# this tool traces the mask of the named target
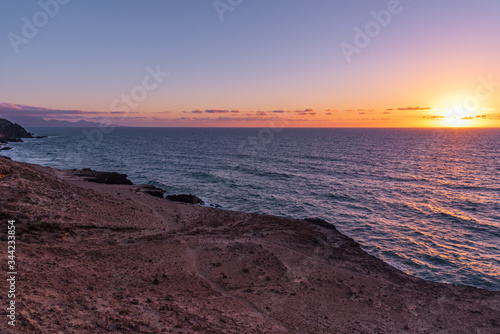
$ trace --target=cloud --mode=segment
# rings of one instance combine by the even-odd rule
[[[208,113],[240,113],[240,111],[238,110],[224,110],[212,109],[208,109],[203,112]]]
[[[383,114],[390,114],[390,112],[386,111],[386,112],[381,113]]]
[[[0,103],[0,113],[5,116],[11,115],[16,116],[26,116],[49,117],[57,117],[73,115],[83,115],[102,114],[107,112],[93,111],[74,110],[54,109],[23,105],[22,104]]]
[[[274,110],[270,112],[274,113],[283,113],[286,111],[282,110]]]
[[[433,119],[442,119],[446,118],[445,116],[437,115],[431,115],[427,116],[422,116],[422,118]]]
[[[366,112],[359,112],[357,113],[361,115],[366,114]]]
[[[274,121],[278,118],[268,117],[258,117],[254,115],[253,116],[245,117],[214,117],[216,118],[208,117],[183,117],[172,119],[172,121],[186,121],[184,120],[197,121],[211,122],[216,121],[232,122],[251,121]]]
[[[151,117],[151,120],[158,121],[169,121],[171,120],[167,118],[155,117]]]
[[[54,109],[17,104],[7,103],[0,103],[0,115],[4,117],[17,117],[21,116],[32,117],[37,117],[47,119],[57,118],[66,119],[81,119],[85,116],[85,119],[99,118],[103,118],[107,115],[140,114],[136,111],[91,111],[67,109]],[[104,116],[97,116],[102,115]]]
[[[212,109],[209,109],[205,110],[205,113],[228,113],[231,111],[227,110],[220,110]]]
[[[257,110],[256,115],[260,116],[264,116],[268,113],[265,111],[258,111]]]
[[[401,108],[401,107],[396,110],[429,110],[432,108],[428,107],[422,107],[418,106],[416,107],[412,107],[408,106],[408,107]]]
[[[191,111],[191,113],[203,113],[203,111],[201,110],[195,110]]]
[[[304,110],[294,110],[293,112],[297,113],[299,115],[316,115],[316,113],[312,108],[308,108]]]
[[[295,110],[292,112],[296,113],[301,116],[313,116],[317,114],[316,112],[312,112],[313,109],[309,109],[311,108],[304,110]]]

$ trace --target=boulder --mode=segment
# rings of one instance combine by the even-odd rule
[[[126,174],[122,174],[115,172],[105,172],[95,171],[89,168],[85,168],[75,172],[74,176],[83,176],[85,181],[92,182],[107,184],[121,184],[132,185],[133,183],[128,179]]]
[[[199,204],[203,205],[205,203],[199,197],[189,194],[180,194],[178,195],[167,195],[165,198],[168,200],[179,202],[194,204]]]
[[[165,191],[152,185],[137,185],[137,187],[133,191],[145,193],[152,196],[156,197],[160,197],[163,198]]]

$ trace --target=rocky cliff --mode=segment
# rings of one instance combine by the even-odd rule
[[[14,142],[18,142],[22,141],[21,138],[33,138],[32,134],[25,130],[23,127],[16,123],[13,123],[5,119],[0,119],[0,143]]]

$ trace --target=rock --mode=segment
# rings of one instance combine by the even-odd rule
[[[13,148],[10,147],[1,147],[0,150],[9,150]]]
[[[167,195],[165,198],[169,200],[174,201],[186,203],[195,204],[199,204],[203,205],[205,203],[199,197],[189,194],[181,194],[177,195]]]
[[[109,184],[121,184],[132,185],[133,183],[127,179],[127,175],[114,172],[105,172],[95,171],[89,168],[85,168],[75,172],[75,176],[83,176],[85,181],[98,183]]]
[[[142,192],[150,195],[155,197],[159,197],[163,198],[165,191],[152,185],[139,185],[133,190],[137,192]]]
[[[24,129],[23,127],[16,123],[13,123],[5,119],[0,119],[0,143],[15,142],[22,142],[21,138],[33,138],[33,135]]]

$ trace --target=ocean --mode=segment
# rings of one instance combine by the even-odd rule
[[[471,286],[500,291],[500,129],[303,129],[270,127],[237,129],[219,128],[117,128],[109,130],[74,128],[27,128],[32,133],[49,136],[43,139],[27,139],[22,143],[9,143],[13,150],[1,152],[15,160],[64,169],[89,167],[95,170],[125,172],[134,183],[147,183],[163,188],[169,194],[189,193],[199,196],[208,204],[220,204],[224,209],[269,214],[298,218],[321,218],[335,225],[339,231],[353,238],[369,253],[407,273],[431,281]]]

